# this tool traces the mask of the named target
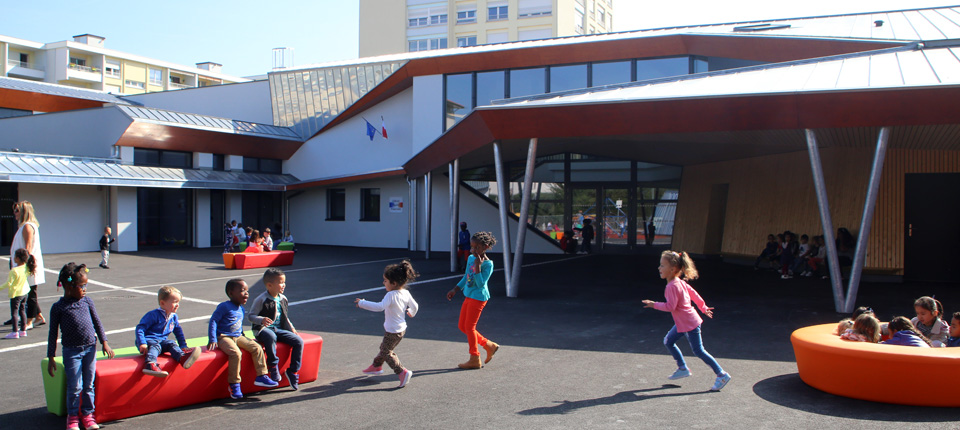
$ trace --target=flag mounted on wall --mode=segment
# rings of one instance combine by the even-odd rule
[[[388,136],[387,131],[385,127],[385,122],[382,116],[381,117],[381,128],[382,132],[381,134],[385,140],[386,138],[387,140]]]
[[[374,137],[377,133],[378,132],[376,128],[368,121],[364,119],[364,120],[366,124],[366,134],[369,138],[372,142],[374,138]]]
[[[387,131],[385,125],[385,120],[381,115],[381,126],[379,130],[375,127],[367,120],[365,118],[361,117],[365,122],[366,127],[365,129],[365,133],[372,142],[376,134],[380,134],[384,139],[387,139]]]

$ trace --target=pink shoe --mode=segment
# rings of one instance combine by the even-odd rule
[[[79,430],[79,417],[74,415],[68,415],[67,417],[66,428],[68,430]]]
[[[403,369],[405,370],[399,374],[399,378],[400,382],[398,388],[403,388],[409,381],[413,374],[413,372],[407,369]]]
[[[21,331],[20,330],[19,335],[21,338],[27,337],[27,332],[25,331]]]
[[[20,337],[20,335],[18,331],[14,331],[5,336],[4,339],[19,339]]]
[[[85,429],[88,430],[95,430],[100,429],[100,427],[94,418],[93,413],[88,415],[82,415],[81,420]]]
[[[382,366],[378,367],[376,367],[372,365],[370,365],[370,366],[361,372],[367,375],[379,375],[383,374]]]

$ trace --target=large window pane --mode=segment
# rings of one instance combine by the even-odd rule
[[[449,128],[465,116],[473,108],[472,103],[472,74],[459,74],[457,75],[447,75],[445,85],[446,89],[445,112],[445,127]]]
[[[345,220],[345,189],[327,189],[327,221],[341,221]]]
[[[690,74],[690,68],[689,57],[674,57],[672,58],[665,58],[637,60],[637,81]]]
[[[534,68],[532,69],[519,69],[511,70],[510,75],[510,98],[539,94],[543,94],[546,90],[545,85],[545,68]]]
[[[582,65],[560,66],[555,66],[550,68],[550,91],[553,92],[576,89],[587,88],[587,65],[583,64]]]
[[[593,157],[588,157],[578,158],[575,153],[571,161],[571,181],[576,182],[589,182],[626,181],[630,181],[631,161],[608,161]]]
[[[365,188],[361,190],[361,221],[380,221],[380,188]]]
[[[592,66],[592,87],[631,82],[631,65],[629,61],[623,61],[619,62],[594,63]]]
[[[476,92],[477,90],[476,100],[477,106],[489,105],[494,100],[505,99],[505,71],[497,71],[491,72],[477,73],[477,77]]]

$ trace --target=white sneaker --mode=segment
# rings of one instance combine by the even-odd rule
[[[727,372],[716,378],[714,385],[711,387],[709,391],[719,392],[732,378]]]
[[[672,375],[668,376],[669,381],[670,380],[675,380],[685,378],[690,376],[693,374],[687,369],[680,369],[678,368]]]

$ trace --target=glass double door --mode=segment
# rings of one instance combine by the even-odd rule
[[[631,210],[635,205],[635,197],[631,193],[629,187],[607,186],[578,186],[572,190],[573,212],[571,222],[575,231],[588,222],[594,228],[593,251],[607,251],[628,250],[636,245],[636,223],[635,210]]]

